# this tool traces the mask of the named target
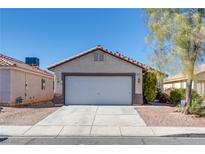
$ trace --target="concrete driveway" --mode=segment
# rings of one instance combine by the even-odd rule
[[[134,108],[134,106],[63,106],[55,112],[50,115],[38,123],[28,131],[27,131],[25,135],[37,135],[42,129],[44,134],[54,134],[60,136],[122,136],[128,133],[132,133],[132,131],[136,131],[136,127],[137,128],[147,125],[145,123]]]

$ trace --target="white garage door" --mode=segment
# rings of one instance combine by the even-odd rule
[[[131,105],[132,103],[132,77],[130,76],[66,76],[65,79],[65,104],[68,105],[87,105],[85,104],[94,105]]]

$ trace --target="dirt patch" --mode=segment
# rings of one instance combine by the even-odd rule
[[[205,117],[197,117],[193,115],[185,115],[179,112],[176,112],[177,108],[176,107],[160,106],[144,106],[142,107],[136,107],[136,109],[145,122],[148,126],[185,126],[190,127],[205,127]]]
[[[46,117],[50,114],[57,110],[59,107],[54,106],[54,104],[50,102],[46,102],[48,103],[41,103],[29,105],[18,107],[3,107],[3,109],[0,113],[0,125],[33,125],[35,124]]]

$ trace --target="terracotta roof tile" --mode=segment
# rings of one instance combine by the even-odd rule
[[[151,70],[155,70],[155,69],[144,64],[139,62],[124,55],[119,52],[110,51],[107,49],[106,49],[99,45],[98,45],[94,48],[92,48],[78,54],[68,58],[64,60],[52,65],[47,68],[50,69],[51,69],[58,66],[70,61],[80,57],[84,55],[95,51],[100,50],[104,52],[114,56],[121,59],[126,61],[137,66],[142,68],[145,71]]]
[[[14,64],[5,59],[1,57],[0,58],[0,66],[14,66]]]

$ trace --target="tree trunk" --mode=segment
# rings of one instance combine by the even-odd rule
[[[186,102],[185,106],[184,111],[185,114],[189,114],[189,108],[191,104],[192,98],[192,79],[188,79],[187,81],[186,94]]]

